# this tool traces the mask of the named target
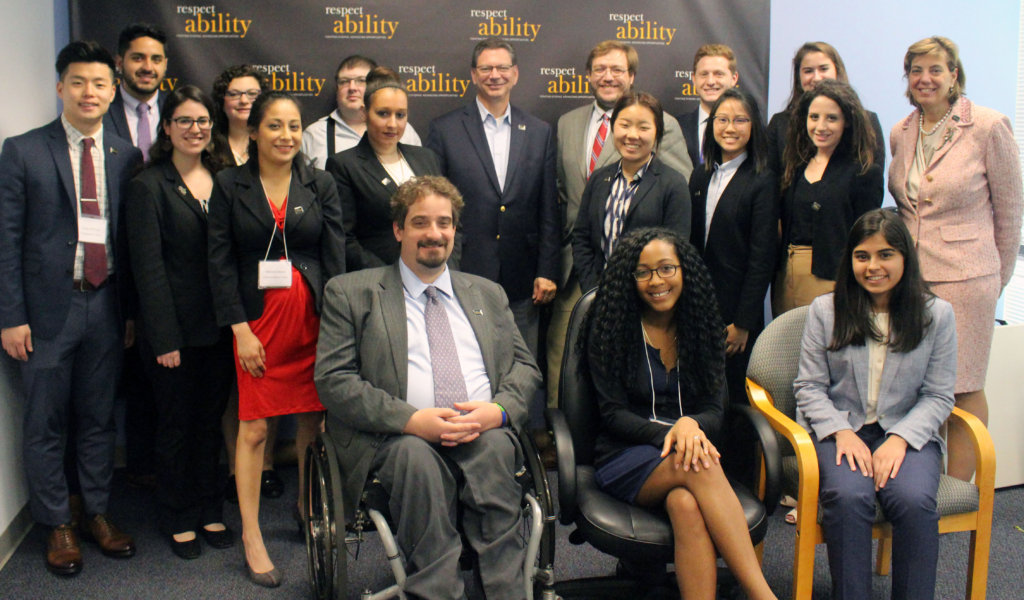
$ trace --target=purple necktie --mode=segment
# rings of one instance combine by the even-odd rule
[[[149,161],[149,150],[152,144],[149,118],[150,106],[145,102],[141,102],[136,106],[136,111],[138,116],[137,133],[137,146],[143,154],[144,160]]]
[[[434,396],[435,406],[441,408],[454,408],[453,403],[467,401],[468,397],[451,327],[444,306],[440,303],[436,286],[427,286],[425,290],[428,299],[425,310],[425,322],[433,374]]]
[[[80,164],[80,186],[81,190],[80,211],[83,216],[102,217],[97,196],[97,187],[94,163],[91,151],[95,142],[92,138],[83,138],[83,149]],[[108,276],[105,244],[95,243],[84,243],[84,258],[83,273],[86,280],[97,288],[104,283]]]

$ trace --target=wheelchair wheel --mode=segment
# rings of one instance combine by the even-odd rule
[[[554,573],[553,568],[555,544],[555,515],[552,497],[541,457],[531,435],[526,434],[518,436],[523,449],[527,470],[530,475],[530,481],[527,486],[528,492],[535,500],[539,508],[539,514],[532,514],[530,520],[531,524],[537,518],[541,520],[540,534],[532,553],[528,544],[528,554],[536,554],[532,566],[532,574],[529,569],[526,574],[528,582],[532,581],[532,600],[544,600],[554,597]]]
[[[309,515],[305,531],[309,577],[312,595],[317,600],[333,600],[345,598],[347,586],[347,576],[343,501],[340,483],[341,476],[332,441],[328,433],[321,433],[306,451],[306,488],[302,499]]]

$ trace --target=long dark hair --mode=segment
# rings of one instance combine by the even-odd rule
[[[866,239],[880,233],[889,245],[900,253],[904,259],[903,275],[891,291],[888,302],[890,330],[888,345],[894,352],[909,352],[919,345],[932,321],[925,305],[933,296],[922,277],[918,258],[910,232],[896,213],[890,209],[874,209],[862,215],[854,224],[848,237],[838,271],[833,299],[835,318],[829,351],[837,351],[848,345],[863,345],[868,337],[880,342],[886,341],[874,325],[872,317],[872,297],[857,281],[853,273],[852,258],[854,249]]]
[[[161,111],[161,121],[163,126],[158,128],[157,138],[150,150],[150,166],[171,160],[173,153],[173,147],[169,136],[165,131],[165,127],[174,127],[172,120],[176,109],[186,101],[193,101],[205,106],[216,128],[216,109],[212,99],[197,86],[188,84],[176,89],[168,94]],[[215,143],[211,131],[211,142],[203,151],[201,155],[202,164],[212,173],[216,173],[224,166],[214,151]]]
[[[683,280],[683,289],[675,308],[674,320],[676,324],[677,354],[681,369],[679,374],[683,395],[692,398],[719,394],[724,381],[725,356],[724,351],[724,329],[710,275],[696,250],[688,241],[667,228],[643,228],[634,231],[619,240],[600,279],[599,290],[587,317],[579,345],[579,351],[589,353],[592,367],[623,383],[633,380],[639,371],[642,358],[636,351],[644,342],[641,331],[641,315],[644,305],[639,295],[634,277],[641,252],[653,240],[662,240],[672,245],[678,257]]]
[[[791,111],[784,154],[784,170],[781,187],[783,190],[792,184],[801,167],[809,163],[818,151],[808,134],[807,121],[810,104],[818,97],[823,96],[832,100],[840,107],[845,122],[844,131],[833,156],[849,157],[860,165],[860,175],[865,174],[872,165],[874,158],[875,133],[856,93],[850,85],[841,81],[828,79],[819,82],[813,89],[804,93],[795,111]]]
[[[797,51],[792,61],[792,69],[793,85],[790,97],[787,103],[786,112],[793,112],[804,92],[801,82],[800,70],[803,59],[809,54],[819,52],[827,56],[833,64],[837,80],[845,83],[849,82],[844,63],[836,48],[823,41],[805,42]]]
[[[756,99],[751,94],[738,88],[734,87],[724,91],[712,106],[707,121],[702,152],[705,158],[704,167],[710,173],[715,163],[720,163],[722,159],[722,149],[714,137],[713,128],[714,119],[722,103],[730,99],[738,101],[750,117],[750,137],[746,147],[747,159],[753,163],[756,173],[761,173],[767,166],[768,155],[767,146],[767,136]]]
[[[252,105],[247,123],[250,132],[257,131],[270,105],[277,101],[287,101],[292,103],[299,112],[301,120],[301,105],[295,97],[288,92],[280,91],[269,91],[261,94]],[[250,138],[248,151],[250,162],[258,163],[258,151],[257,144],[255,139]],[[303,154],[299,151],[296,155],[293,161],[300,164],[304,164]]]

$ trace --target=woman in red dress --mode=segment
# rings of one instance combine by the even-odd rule
[[[329,175],[306,167],[299,153],[302,129],[299,104],[288,93],[274,92],[261,95],[254,104],[248,120],[251,138],[248,164],[218,173],[210,202],[209,223],[210,276],[219,325],[230,325],[234,334],[240,422],[235,468],[247,567],[251,579],[260,586],[275,587],[282,581],[266,550],[258,522],[261,471],[268,417],[297,413],[296,447],[299,458],[299,490],[304,480],[303,459],[305,448],[319,432],[323,409],[312,380],[323,286],[330,277],[345,271],[344,240],[339,197]]]

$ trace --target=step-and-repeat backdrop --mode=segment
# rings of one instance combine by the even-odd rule
[[[584,66],[589,50],[601,40],[614,39],[635,45],[641,59],[634,87],[655,93],[669,112],[678,115],[695,109],[698,101],[691,78],[693,54],[700,45],[714,41],[732,46],[739,62],[740,84],[758,99],[764,112],[768,88],[769,0],[634,0],[627,2],[605,0],[565,1],[512,0],[441,2],[392,1],[333,3],[304,0],[218,0],[207,3],[184,1],[70,0],[72,38],[97,40],[115,53],[118,33],[128,22],[145,21],[159,26],[168,34],[169,67],[164,89],[191,82],[209,91],[216,76],[227,66],[249,62],[267,73],[275,89],[287,90],[300,98],[307,123],[335,108],[335,69],[342,58],[358,52],[400,72],[410,96],[410,120],[424,137],[431,119],[473,99],[475,92],[469,76],[472,47],[483,38],[496,35],[512,43],[517,52],[520,76],[512,98],[514,104],[554,124],[560,115],[592,98]]]

